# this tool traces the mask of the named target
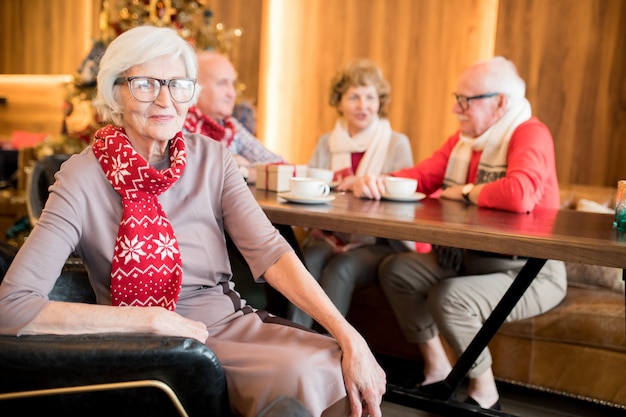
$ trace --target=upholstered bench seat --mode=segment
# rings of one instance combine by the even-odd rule
[[[506,323],[501,328],[498,333],[523,338],[601,348],[626,353],[624,314],[624,295],[608,291],[583,289],[569,286],[567,297],[562,303],[547,314],[528,319]]]

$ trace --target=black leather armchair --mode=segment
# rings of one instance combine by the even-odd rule
[[[64,336],[46,335],[16,337],[0,335],[0,415],[27,415],[44,410],[62,411],[64,416],[135,416],[139,415],[154,416],[231,416],[224,373],[214,353],[205,345],[195,340],[177,337],[162,337],[153,335],[97,334]],[[86,273],[80,261],[69,261],[50,296],[51,299],[72,301],[93,302],[95,298],[87,280]],[[2,278],[17,249],[4,242],[0,242],[0,273]]]

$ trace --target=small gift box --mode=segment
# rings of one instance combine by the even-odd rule
[[[269,163],[271,164],[261,164],[256,166],[256,189],[263,189],[278,192],[282,192],[289,191],[290,188],[289,179],[296,176],[301,177],[306,176],[307,165],[275,164]]]

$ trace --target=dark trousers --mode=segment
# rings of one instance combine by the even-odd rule
[[[265,310],[275,315],[283,318],[287,317],[288,301],[284,296],[268,284],[264,283],[259,284],[255,282],[246,260],[228,235],[226,234],[227,247],[228,251],[236,289],[241,295],[253,307]],[[278,230],[281,234],[291,245],[301,260],[303,259],[299,245],[292,227],[288,225],[275,225]]]

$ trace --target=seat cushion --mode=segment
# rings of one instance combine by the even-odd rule
[[[619,352],[626,352],[626,345],[624,329],[625,306],[624,295],[618,293],[605,290],[577,288],[569,286],[567,295],[562,303],[547,313],[528,319],[503,324],[498,333],[523,338],[572,344],[607,349]]]

